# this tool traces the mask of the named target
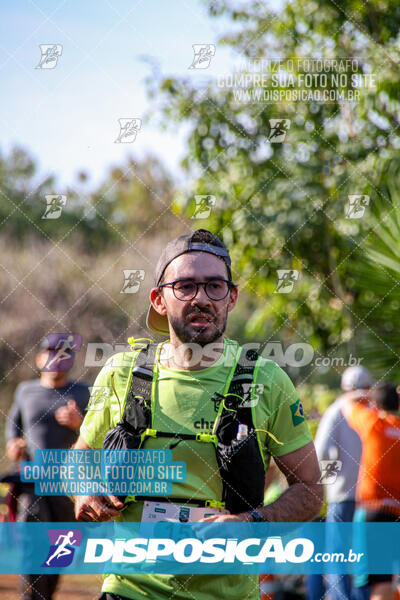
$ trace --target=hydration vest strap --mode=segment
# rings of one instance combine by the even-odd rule
[[[213,434],[199,433],[197,434],[196,435],[196,441],[208,443],[213,443],[216,447],[218,443],[218,441],[217,436]]]
[[[210,434],[204,434],[200,433],[194,434],[176,433],[159,431],[151,428],[147,428],[142,434],[142,442],[147,437],[151,437],[155,438],[160,437],[183,440],[191,440],[208,443],[217,443],[217,436]]]
[[[217,435],[205,433],[189,434],[177,434],[155,430],[151,427],[152,421],[152,403],[151,399],[155,362],[158,344],[147,344],[139,353],[137,357],[135,366],[132,370],[130,389],[130,393],[128,399],[131,403],[136,398],[142,398],[147,409],[147,427],[141,434],[141,447],[146,437],[167,437],[180,440],[192,440],[204,443],[213,443],[216,447],[218,443]]]
[[[153,379],[153,373],[155,356],[157,348],[157,344],[147,344],[146,347],[140,350],[136,358],[136,362],[131,374],[131,379],[128,393],[124,409],[124,417],[129,422],[134,412],[133,405],[137,399],[143,402],[142,416],[140,424],[142,433],[142,444],[145,437],[149,435],[154,437],[151,427],[152,422],[151,399],[151,394]]]
[[[148,344],[145,348],[141,349],[137,356],[136,362],[134,367],[132,371],[133,374],[146,380],[152,379],[154,367],[154,363],[157,346],[156,344]]]
[[[225,502],[221,501],[213,500],[206,500],[204,506],[206,507],[215,508],[224,509],[226,505]]]
[[[141,446],[147,437],[151,437],[156,438],[158,434],[159,433],[155,430],[150,428],[147,428],[141,435]]]
[[[249,425],[252,420],[250,408],[241,407],[240,399],[244,399],[245,395],[250,399],[251,387],[245,392],[244,385],[252,385],[254,369],[258,355],[255,351],[242,348],[231,377],[228,390],[223,398],[219,393],[214,396],[221,402],[212,434],[201,433],[197,434],[180,434],[180,439],[191,439],[201,442],[210,442],[217,446],[218,440],[216,433],[216,426],[220,416],[228,410],[244,409],[248,413],[246,421]],[[179,437],[178,434],[165,434],[152,428],[152,391],[155,361],[158,344],[148,344],[138,354],[135,366],[132,371],[129,399],[130,403],[137,398],[142,398],[146,409],[146,429],[141,433],[142,443],[146,437]]]
[[[252,385],[255,366],[259,355],[252,349],[248,350],[242,348],[239,355],[230,381],[228,391],[223,395],[215,393],[213,397],[219,404],[219,406],[213,429],[213,434],[217,434],[219,425],[222,417],[228,412],[240,410],[246,418],[243,422],[252,426],[252,412],[250,407],[246,402],[243,407],[242,405],[248,392],[248,399],[251,395],[251,387],[246,392],[242,384]]]
[[[231,380],[227,396],[228,402],[230,395],[232,399],[229,403],[233,403],[237,404],[234,399],[236,395],[244,398],[245,394],[243,384],[251,384],[253,380],[254,369],[258,356],[257,352],[253,350],[247,350],[242,347],[241,353],[235,368],[235,371]]]

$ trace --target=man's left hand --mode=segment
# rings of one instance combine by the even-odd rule
[[[71,428],[69,429],[78,430],[83,422],[83,417],[75,401],[76,400],[68,400],[67,405],[61,407],[56,410],[54,414],[56,419],[59,424]]]
[[[217,514],[210,516],[204,518],[195,523],[191,523],[193,530],[199,538],[203,540],[214,537],[219,537],[221,533],[221,529],[217,526],[221,523],[238,523],[249,522],[249,513],[241,513],[239,514]]]
[[[204,518],[199,521],[202,522],[220,522],[218,523],[227,522],[248,522],[248,519],[245,518],[244,514],[218,514],[210,516]]]

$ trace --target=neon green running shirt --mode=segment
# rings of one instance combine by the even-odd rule
[[[153,429],[175,433],[210,433],[218,411],[211,397],[216,392],[225,393],[227,380],[235,363],[239,348],[238,342],[224,338],[224,351],[213,365],[207,368],[193,371],[172,369],[157,365],[154,378],[152,411]],[[259,431],[266,470],[271,456],[281,456],[296,450],[310,442],[312,438],[302,412],[300,401],[291,380],[277,364],[261,357],[255,368],[253,382],[263,386],[253,409],[253,424]],[[123,595],[134,600],[194,600],[236,600],[241,597],[250,600],[259,600],[258,575],[134,575],[130,576],[109,574],[104,576],[102,591]],[[121,420],[131,370],[134,366],[138,350],[116,354],[109,359],[96,378],[89,407],[79,433],[91,448],[101,448],[105,434]],[[172,451],[173,461],[185,461],[187,472],[186,481],[172,484],[172,497],[182,497],[183,503],[192,500],[221,500],[223,490],[216,459],[215,449],[212,443],[203,443],[192,440],[182,440]],[[141,521],[143,502],[137,502],[129,505],[120,515],[118,521]],[[171,442],[169,438],[147,438],[143,447],[154,449],[168,448]]]

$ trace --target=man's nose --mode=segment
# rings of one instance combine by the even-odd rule
[[[206,293],[204,284],[200,284],[199,286],[198,284],[198,290],[196,295],[193,299],[192,302],[196,302],[200,304],[209,304],[210,300]]]

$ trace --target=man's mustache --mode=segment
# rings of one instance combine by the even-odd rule
[[[210,317],[213,321],[215,317],[215,314],[208,310],[202,309],[193,309],[191,310],[186,315],[186,319],[188,319],[193,315],[206,315]]]

